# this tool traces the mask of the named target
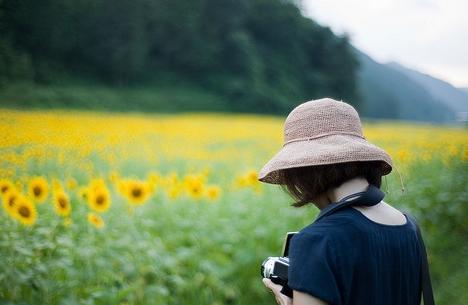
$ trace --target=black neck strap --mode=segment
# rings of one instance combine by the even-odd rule
[[[321,210],[315,221],[317,221],[321,218],[334,212],[339,209],[349,206],[354,205],[359,206],[357,205],[372,206],[378,204],[385,197],[385,193],[375,186],[370,183],[367,190],[362,192],[351,194],[343,198],[337,202],[331,203],[326,207]]]

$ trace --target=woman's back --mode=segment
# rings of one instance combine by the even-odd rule
[[[352,207],[343,207],[335,212],[335,204],[346,197],[368,190],[372,184],[373,189],[381,187],[382,177],[389,174],[393,168],[392,158],[385,150],[368,141],[364,135],[359,115],[352,105],[328,97],[300,104],[291,111],[285,120],[283,147],[260,169],[258,181],[280,185],[295,199],[294,206],[299,207],[312,203],[320,209],[319,219],[292,238],[290,249],[290,262],[288,283],[298,303],[319,304],[320,299],[332,305],[342,304],[357,305],[419,305],[421,297],[421,281],[422,259],[417,227],[410,217],[403,225],[403,219],[398,211],[384,204],[376,204],[387,208],[382,210],[371,207],[359,211]],[[401,224],[383,224],[369,219],[363,213],[367,214],[372,219],[388,219],[399,220]],[[277,300],[291,301],[275,293]],[[370,206],[380,199],[367,202]],[[269,285],[276,292],[278,287]],[[431,293],[429,287],[426,292]]]
[[[416,305],[420,305],[420,270],[421,259],[416,227],[409,217],[404,224],[390,225],[376,222],[366,217],[363,213],[352,207],[346,207],[311,224],[303,229],[292,239],[290,251],[290,264],[288,284],[292,289],[308,293],[332,305],[338,304],[367,305]]]

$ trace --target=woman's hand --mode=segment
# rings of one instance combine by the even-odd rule
[[[292,299],[285,295],[280,292],[282,288],[282,286],[274,283],[269,279],[264,278],[263,281],[264,285],[272,291],[275,296],[276,300],[279,305],[292,305]]]

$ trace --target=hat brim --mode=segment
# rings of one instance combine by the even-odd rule
[[[393,163],[389,154],[381,148],[360,137],[340,134],[335,134],[309,140],[291,142],[286,145],[265,164],[260,171],[258,177],[259,181],[272,184],[284,184],[281,178],[280,171],[284,169],[316,165],[322,165],[349,162],[362,161],[382,161],[382,175],[388,175],[392,170]]]

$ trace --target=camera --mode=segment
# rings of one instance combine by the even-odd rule
[[[267,278],[271,279],[275,283],[284,286],[287,284],[288,278],[289,258],[285,257],[269,257],[265,259],[261,266],[261,273],[263,278]]]
[[[269,257],[265,259],[261,265],[260,271],[263,278],[268,278],[274,283],[283,286],[282,293],[292,298],[292,291],[287,284],[288,280],[289,259],[288,257],[289,247],[291,239],[297,232],[288,232],[286,235],[284,244],[283,245],[283,255],[280,257]]]

